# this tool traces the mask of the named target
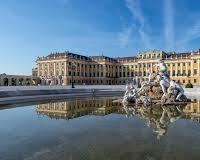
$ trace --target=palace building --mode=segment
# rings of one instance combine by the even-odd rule
[[[87,84],[91,85],[93,84],[116,85],[125,84],[127,80],[133,79],[134,83],[140,82],[146,78],[148,78],[149,73],[156,73],[158,68],[154,65],[161,59],[167,64],[168,68],[168,72],[171,78],[182,84],[191,83],[195,85],[200,85],[200,50],[193,52],[181,53],[171,52],[167,52],[156,50],[139,52],[136,56],[128,57],[119,57],[113,58],[101,55],[102,56],[85,56],[68,52],[68,51],[61,53],[52,53],[47,56],[43,57],[39,57],[36,61],[37,67],[33,70],[34,76],[36,75],[40,78],[42,83],[48,85],[55,85],[57,84],[68,85],[72,83],[72,79],[75,84]]]
[[[37,76],[33,76],[21,75],[10,75],[3,73],[4,74],[0,74],[0,86],[21,86],[36,85],[38,84],[39,80]]]

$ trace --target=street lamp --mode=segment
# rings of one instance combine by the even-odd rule
[[[76,65],[74,61],[72,61],[72,67],[71,80],[71,88],[75,88],[74,83],[73,77],[74,71],[76,67]]]

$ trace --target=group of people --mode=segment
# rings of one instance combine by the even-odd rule
[[[140,92],[145,85],[152,83],[156,83],[160,84],[161,87],[163,92],[163,95],[161,99],[167,95],[167,94],[171,94],[175,96],[176,97],[175,100],[178,101],[182,101],[181,97],[184,95],[184,90],[181,85],[177,83],[173,80],[170,80],[170,78],[167,72],[167,65],[161,60],[155,65],[158,67],[158,71],[156,75],[152,79],[152,73],[149,74],[149,78],[148,81],[143,83],[140,90],[138,90],[134,87],[132,83],[128,83],[126,86],[126,91],[124,96],[123,101],[134,102],[141,98],[138,93]],[[147,100],[151,97],[146,96],[142,98],[145,100]]]

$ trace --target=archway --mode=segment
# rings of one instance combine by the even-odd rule
[[[28,85],[28,87],[31,83],[31,81],[28,77],[26,80],[26,85]]]
[[[15,78],[11,78],[11,84],[12,86],[16,86],[16,79]]]
[[[19,84],[21,87],[24,83],[23,84],[24,79],[22,78],[20,78],[19,80]]]
[[[4,86],[8,86],[8,78],[4,78],[3,80],[3,84]]]

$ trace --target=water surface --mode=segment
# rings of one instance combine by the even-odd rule
[[[86,99],[66,100],[41,104],[20,107],[0,110],[0,159],[5,160],[70,160],[130,160],[145,160],[194,159],[200,160],[200,126],[199,122],[200,112],[200,105],[199,101],[185,106],[171,106],[167,108],[157,107],[147,108],[143,107],[123,106],[120,103],[112,102],[114,98],[100,98],[96,99]]]

